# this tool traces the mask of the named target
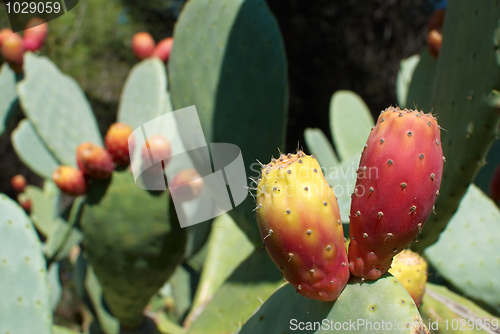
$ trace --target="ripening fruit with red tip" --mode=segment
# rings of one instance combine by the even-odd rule
[[[4,28],[0,30],[0,48],[2,47],[3,41],[7,36],[13,33],[14,32],[10,29],[8,28]]]
[[[164,136],[160,135],[154,135],[147,139],[146,143],[143,145],[141,154],[143,161],[151,161],[152,165],[163,161],[164,165],[167,165],[171,157],[171,147],[170,143]]]
[[[492,176],[490,183],[490,196],[495,202],[499,203],[500,201],[500,163],[496,168]]]
[[[114,170],[114,166],[112,157],[107,150],[101,147],[89,142],[82,144],[78,146],[77,151],[77,163],[79,167],[85,174],[92,178],[101,180],[109,178]]]
[[[442,29],[445,17],[445,9],[439,9],[434,12],[430,19],[427,27],[428,31],[427,40],[428,51],[434,59],[437,59],[441,46],[443,38],[442,33]]]
[[[17,73],[19,73],[22,71],[23,57],[25,51],[22,38],[18,33],[10,33],[3,39],[1,51],[2,51],[2,56],[5,61],[9,63],[10,67]]]
[[[348,253],[351,273],[356,276],[368,279],[377,279],[390,269],[393,257],[407,247],[419,234],[432,211],[439,192],[443,169],[444,160],[440,138],[440,128],[435,117],[417,111],[390,107],[381,113],[376,124],[372,129],[361,156],[355,189],[352,195],[349,230],[350,241]]]
[[[30,198],[25,194],[24,193],[20,193],[17,198],[18,202],[23,209],[28,213],[30,212],[32,206],[32,202]]]
[[[133,140],[130,141],[132,147],[129,147],[129,138],[132,134],[133,130],[128,124],[118,122],[111,125],[106,134],[105,139],[105,146],[112,158],[115,164],[119,166],[123,165],[127,165],[130,161],[130,155],[133,154],[134,144]]]
[[[18,174],[11,178],[11,185],[14,190],[19,193],[23,192],[25,188],[27,183],[26,178],[22,175]]]
[[[163,61],[163,62],[167,62],[170,56],[173,45],[173,39],[171,36],[160,41],[155,48],[152,57],[157,57]]]
[[[136,57],[140,60],[146,59],[153,55],[155,47],[155,42],[153,38],[149,33],[145,32],[139,32],[134,35],[132,39],[132,49]]]
[[[62,192],[69,195],[75,196],[85,194],[87,191],[87,183],[83,173],[80,169],[75,168],[71,166],[60,166],[52,173],[52,179]]]
[[[25,50],[31,51],[35,51],[40,49],[43,45],[46,39],[48,31],[48,25],[44,19],[40,18],[31,18],[26,25],[25,30],[23,34],[23,39]]]
[[[204,186],[204,182],[202,178],[195,168],[183,170],[176,174],[172,181],[169,185],[169,189],[173,200],[177,202],[183,202],[192,200],[198,196],[199,196],[202,191]]]

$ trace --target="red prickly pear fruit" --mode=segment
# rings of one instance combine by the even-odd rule
[[[18,193],[19,193],[23,192],[25,188],[27,183],[26,178],[22,175],[18,174],[11,178],[11,185],[14,190]]]
[[[18,196],[18,202],[23,209],[28,213],[30,212],[32,206],[32,202],[30,198],[25,194],[24,193],[20,193]]]
[[[259,229],[265,247],[272,260],[280,270],[285,279],[302,295],[308,298],[324,301],[333,301],[338,297],[346,285],[350,275],[339,209],[333,188],[328,184],[316,159],[300,151],[295,154],[281,155],[279,159],[272,159],[271,163],[263,166],[261,178],[258,183],[256,199],[257,205],[255,210]]]
[[[157,57],[166,63],[168,61],[173,45],[173,38],[169,37],[169,38],[164,39],[159,42],[154,50],[153,55],[153,57]]]
[[[427,28],[428,30],[427,41],[428,51],[435,60],[438,57],[443,38],[442,33],[442,29],[444,21],[445,15],[445,9],[439,9],[434,12],[428,24]]]
[[[13,33],[14,32],[10,29],[8,28],[4,28],[0,30],[0,48],[2,47],[3,41],[6,37]]]
[[[155,47],[155,42],[153,38],[149,33],[145,32],[139,32],[134,35],[132,39],[132,49],[136,57],[140,60],[146,59],[153,55]]]
[[[105,146],[112,158],[116,165],[127,165],[130,161],[130,154],[133,154],[133,148],[131,146],[132,152],[129,152],[129,138],[132,134],[133,130],[128,124],[122,123],[115,123],[110,126],[107,132],[105,138]],[[135,142],[132,139],[131,143]]]
[[[172,181],[169,185],[169,189],[173,200],[177,202],[183,202],[192,200],[198,196],[202,191],[204,186],[204,182],[202,178],[195,168],[183,170],[176,174]]]
[[[398,279],[408,292],[415,302],[416,306],[419,307],[421,303],[425,288],[428,276],[427,269],[427,263],[423,257],[416,253],[409,250],[405,250],[395,256],[390,270],[388,272]]]
[[[48,31],[48,25],[44,19],[40,18],[31,18],[26,25],[25,30],[23,34],[23,40],[25,49],[29,51],[35,51],[40,49],[43,45],[46,39]]]
[[[143,161],[150,161],[150,156],[152,159],[152,163],[158,163],[162,160],[166,167],[171,157],[171,147],[170,143],[164,136],[160,135],[154,135],[146,140],[146,141],[142,148],[142,153],[141,151]]]
[[[435,117],[430,114],[411,110],[390,107],[381,113],[369,136],[360,160],[356,185],[352,196],[350,216],[350,243],[348,252],[351,274],[368,279],[377,279],[389,270],[393,257],[404,249],[417,237],[434,208],[434,204],[439,193],[444,160],[440,138],[440,128]]]
[[[114,170],[113,160],[109,152],[103,148],[92,143],[88,142],[89,143],[84,143],[78,146],[77,151],[77,163],[80,169],[87,175],[92,178],[101,180],[109,178]]]
[[[54,182],[60,189],[64,193],[74,196],[85,194],[87,191],[87,182],[82,171],[76,168],[69,166],[60,166],[52,173],[52,179]]]
[[[18,33],[11,33],[6,36],[3,40],[1,49],[3,58],[6,62],[8,62],[10,66],[16,73],[20,73],[22,71],[23,57],[25,51],[22,38]]]
[[[500,163],[496,168],[492,176],[490,183],[490,196],[495,202],[499,203],[500,201]]]

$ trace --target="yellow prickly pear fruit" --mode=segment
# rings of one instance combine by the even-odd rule
[[[389,272],[400,281],[400,282],[406,289],[414,300],[417,307],[420,306],[425,289],[428,275],[427,272],[427,263],[425,259],[418,254],[409,250],[405,250],[394,257],[391,268]]]

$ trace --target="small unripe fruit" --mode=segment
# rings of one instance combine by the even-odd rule
[[[129,138],[132,134],[133,130],[130,126],[124,123],[115,123],[110,126],[107,132],[105,138],[105,146],[108,151],[112,157],[113,161],[118,165],[127,165],[130,161],[130,156],[133,152],[133,148],[131,146],[132,152],[129,152]],[[135,142],[132,139],[131,143]]]
[[[71,195],[75,196],[85,194],[87,191],[87,184],[86,180],[82,171],[76,168],[69,166],[60,166],[52,173],[52,179],[62,192]]]
[[[142,161],[150,161],[150,153],[152,159],[151,163],[154,164],[163,161],[165,166],[167,165],[171,157],[171,146],[168,140],[164,136],[160,135],[155,135],[147,139],[146,143],[143,145],[141,155],[142,153]]]
[[[132,39],[132,49],[136,57],[141,60],[148,58],[153,54],[155,47],[155,42],[153,38],[149,33],[145,32],[139,32],[134,35]]]
[[[14,190],[19,193],[23,192],[25,188],[27,183],[26,179],[23,175],[19,175],[19,174],[11,178],[11,185]]]
[[[3,41],[7,36],[13,33],[11,29],[7,28],[2,28],[4,29],[0,30],[0,48],[2,47]]]
[[[22,69],[24,51],[25,51],[22,38],[18,33],[13,33],[8,35],[3,39],[2,46],[1,51],[2,49],[2,56],[5,61],[8,62],[11,67],[15,72],[19,73]]]
[[[425,289],[428,276],[427,271],[427,261],[418,254],[409,250],[405,250],[394,257],[391,268],[388,272],[395,276],[405,288],[414,300],[417,307],[420,306]]]
[[[77,163],[80,169],[87,175],[92,178],[97,179],[105,179],[109,178],[114,170],[113,160],[111,156],[108,151],[101,147],[89,142],[79,145],[77,149]]]
[[[18,202],[23,209],[28,213],[30,212],[32,206],[32,202],[31,200],[26,194],[22,193],[18,195]]]
[[[427,27],[428,31],[427,40],[428,51],[434,59],[437,59],[441,46],[443,38],[442,33],[442,29],[444,21],[445,15],[445,9],[439,9],[434,12],[430,19]]]
[[[173,200],[181,202],[189,201],[197,197],[202,191],[204,186],[204,182],[200,175],[195,168],[183,170],[176,174],[172,181],[169,185],[169,189]]]
[[[169,37],[160,41],[154,50],[153,55],[153,57],[157,57],[163,61],[163,62],[167,62],[169,58],[173,45],[173,38]]]
[[[48,30],[48,25],[44,19],[38,18],[31,18],[26,25],[25,30],[23,34],[23,39],[25,50],[34,51],[39,50],[43,45],[46,39]]]

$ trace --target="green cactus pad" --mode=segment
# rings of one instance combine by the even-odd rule
[[[58,201],[57,197],[54,197],[47,194],[41,189],[32,185],[28,185],[25,190],[26,196],[31,200],[32,204],[30,216],[37,230],[46,237],[50,236],[56,225],[57,209],[56,205]]]
[[[431,107],[438,118],[439,123],[445,130],[441,135],[444,155],[447,159],[443,172],[440,194],[436,203],[436,215],[431,215],[424,227],[417,243],[411,247],[420,252],[437,240],[456,210],[469,185],[483,165],[487,152],[497,133],[500,116],[498,111],[500,79],[499,53],[500,37],[499,21],[500,17],[500,6],[492,1],[471,1],[463,0],[450,2],[446,11],[446,17],[443,28],[443,42],[436,66],[436,75],[434,80]]]
[[[130,72],[125,83],[121,96],[118,112],[117,120],[129,125],[134,129],[140,127],[145,123],[167,112],[165,109],[167,98],[165,94],[167,87],[165,68],[164,64],[157,58],[152,58],[143,61],[134,66]]]
[[[53,172],[59,165],[59,162],[49,150],[36,131],[32,123],[28,119],[24,119],[19,123],[17,127],[13,132],[11,137],[13,146],[18,157],[34,172],[41,177],[46,179],[50,179]]]
[[[283,282],[278,269],[271,260],[265,249],[262,249],[255,252],[237,268],[220,289],[215,294],[213,298],[204,308],[197,310],[202,313],[195,319],[188,331],[191,334],[210,334],[231,333],[237,330],[242,323],[251,316],[252,312],[267,299],[278,286]],[[261,332],[264,333],[273,333],[271,332]]]
[[[194,298],[190,315],[188,315],[188,323],[197,310],[208,302],[231,274],[253,251],[254,247],[248,240],[245,235],[227,213],[218,217],[214,221],[208,242],[208,250],[207,255],[200,278],[200,282]]]
[[[59,271],[60,267],[58,262],[56,262],[51,264],[48,273],[48,282],[50,294],[51,310],[54,313],[61,299],[62,295],[62,288],[59,275],[60,275]]]
[[[56,325],[53,325],[52,328],[52,334],[81,334],[81,332],[77,332],[65,327],[60,326]]]
[[[330,333],[334,332],[345,333],[426,333],[422,327],[422,320],[418,311],[411,298],[403,286],[392,276],[387,274],[377,280],[361,282],[360,278],[352,278],[337,300],[333,302],[323,302],[306,298],[298,294],[291,285],[286,284],[279,288],[252,316],[237,333],[241,334],[266,333]],[[421,326],[419,331],[404,328],[407,323]],[[371,329],[368,324],[372,324]]]
[[[102,286],[104,296],[114,316],[120,320],[121,324],[132,328],[140,325],[143,318],[143,310],[151,297],[168,279],[182,259],[186,240],[186,231],[173,221],[169,214],[169,192],[153,193],[143,190],[136,186],[132,175],[128,171],[114,173],[111,182],[103,195],[102,187],[92,187],[87,197],[87,204],[81,222],[85,238],[85,247],[89,260]]]
[[[427,283],[425,292],[420,309],[421,314],[424,321],[433,333],[446,334],[452,334],[465,332],[472,334],[482,334],[497,333],[500,326],[500,320],[478,306],[471,301],[447,289],[446,287]],[[491,331],[494,327],[498,330]]]
[[[396,83],[396,92],[398,103],[400,108],[405,108],[408,95],[409,86],[411,84],[415,69],[419,63],[420,59],[420,55],[414,55],[410,57],[405,59],[400,62],[400,67],[397,78]]]
[[[256,176],[255,166],[250,165],[258,159],[263,162],[269,161],[272,155],[278,155],[277,148],[284,148],[288,100],[288,91],[287,68],[284,46],[277,22],[264,0],[224,0],[218,1],[192,0],[185,5],[176,26],[174,33],[175,43],[168,63],[173,106],[175,110],[194,105],[196,106],[207,143],[231,143],[240,147],[245,164],[247,176]],[[254,200],[249,196],[244,202],[229,212],[255,245],[260,245],[261,240],[253,214]],[[204,157],[192,155],[195,163]],[[181,131],[181,136],[190,136],[189,131]],[[179,124],[181,128],[187,129],[186,124]]]
[[[304,137],[308,148],[310,152],[309,153],[314,155],[322,167],[328,168],[333,166],[339,163],[339,160],[336,155],[334,151],[332,146],[328,140],[326,136],[321,129],[315,128],[306,128],[304,132]]]
[[[32,333],[51,334],[52,319],[50,298],[47,275],[46,263],[42,253],[41,244],[33,225],[24,211],[19,205],[5,195],[0,194],[0,250],[0,276],[2,280],[0,287],[0,295],[2,299],[0,306],[0,333]]]
[[[331,97],[330,108],[330,127],[334,144],[339,157],[341,161],[350,160],[360,155],[366,142],[371,129],[374,125],[374,121],[368,108],[362,99],[356,93],[349,91],[338,91]]]
[[[19,100],[23,110],[35,127],[40,137],[58,160],[65,165],[76,166],[76,149],[80,143],[91,142],[97,145],[103,146],[101,135],[90,105],[83,92],[74,79],[60,72],[58,68],[47,58],[28,53],[24,57],[24,78],[18,85]]]
[[[1,136],[6,129],[7,124],[14,113],[16,107],[15,103],[17,99],[16,86],[16,77],[15,73],[11,70],[9,65],[5,62],[0,68],[0,134]]]
[[[500,211],[493,201],[472,184],[463,198],[457,211],[440,237],[437,243],[426,249],[424,255],[432,265],[438,270],[439,274],[469,297],[486,304],[500,315],[500,283],[498,279],[500,275],[500,244],[497,239],[500,234]]]
[[[433,84],[436,71],[436,60],[432,58],[427,49],[423,49],[420,56],[415,55],[414,57],[420,57],[413,72],[410,85],[409,85],[407,94],[405,107],[412,109],[422,110],[427,113],[433,111],[431,105],[431,100],[433,89]]]

